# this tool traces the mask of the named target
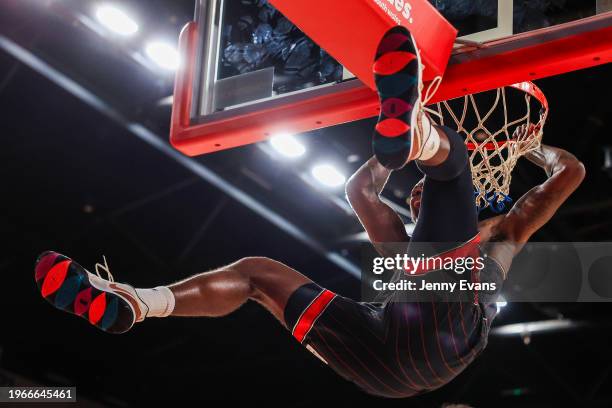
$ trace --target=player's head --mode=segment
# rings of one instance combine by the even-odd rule
[[[410,207],[411,215],[413,222],[417,221],[421,206],[421,196],[424,182],[424,178],[417,182],[413,188],[411,192],[410,196],[407,201]]]

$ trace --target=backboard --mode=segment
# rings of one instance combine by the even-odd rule
[[[172,117],[171,142],[177,149],[191,156],[222,150],[260,141],[281,133],[298,133],[378,115],[378,99],[376,94],[329,55],[322,44],[316,44],[290,22],[292,16],[283,16],[265,0],[196,0],[196,20],[187,25],[180,36],[180,49],[184,63],[177,74]],[[530,2],[519,0],[430,0],[431,4],[460,32],[452,53],[440,88],[432,103],[497,88],[526,80],[533,80],[612,62],[612,0],[557,0]],[[394,3],[389,0],[356,0]],[[358,48],[359,43],[346,46]]]

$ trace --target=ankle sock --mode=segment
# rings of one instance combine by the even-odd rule
[[[440,138],[438,131],[431,123],[427,115],[423,115],[422,123],[423,133],[423,145],[421,154],[418,158],[419,161],[425,161],[431,159],[438,151],[441,143]]]
[[[136,289],[136,292],[141,301],[148,307],[148,312],[146,313],[146,317],[165,317],[169,315],[174,311],[175,301],[174,295],[168,287],[162,286],[150,289]]]

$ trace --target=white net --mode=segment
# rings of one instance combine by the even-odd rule
[[[542,91],[530,82],[523,82],[478,95],[468,95],[463,98],[437,103],[438,118],[432,117],[439,125],[449,126],[464,136],[468,147],[475,190],[475,201],[480,210],[490,207],[495,212],[502,211],[511,200],[509,193],[513,170],[519,158],[540,146],[548,113],[548,103]],[[526,108],[520,110],[516,101],[517,96],[524,97]],[[510,90],[520,93],[510,100],[508,94]],[[492,106],[484,110],[482,105]]]

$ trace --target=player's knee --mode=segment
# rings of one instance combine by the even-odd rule
[[[277,261],[266,257],[246,257],[248,258],[243,258],[232,265],[232,269],[245,275],[249,279],[249,283],[255,290],[277,285],[279,281],[286,277],[289,268]]]
[[[238,268],[236,269],[242,270],[248,272],[268,268],[272,265],[276,263],[275,261],[269,258],[265,257],[246,257],[241,259],[234,264]]]
[[[232,265],[232,269],[239,272],[249,279],[251,285],[260,280],[270,276],[272,274],[277,270],[278,262],[266,257],[258,257],[246,257],[241,259]]]
[[[261,288],[263,280],[265,282],[269,277],[269,273],[274,270],[273,266],[277,264],[277,262],[267,257],[245,257],[232,264],[230,268],[234,273],[239,274],[242,278],[242,282],[247,289],[249,298],[257,300],[263,300]]]

